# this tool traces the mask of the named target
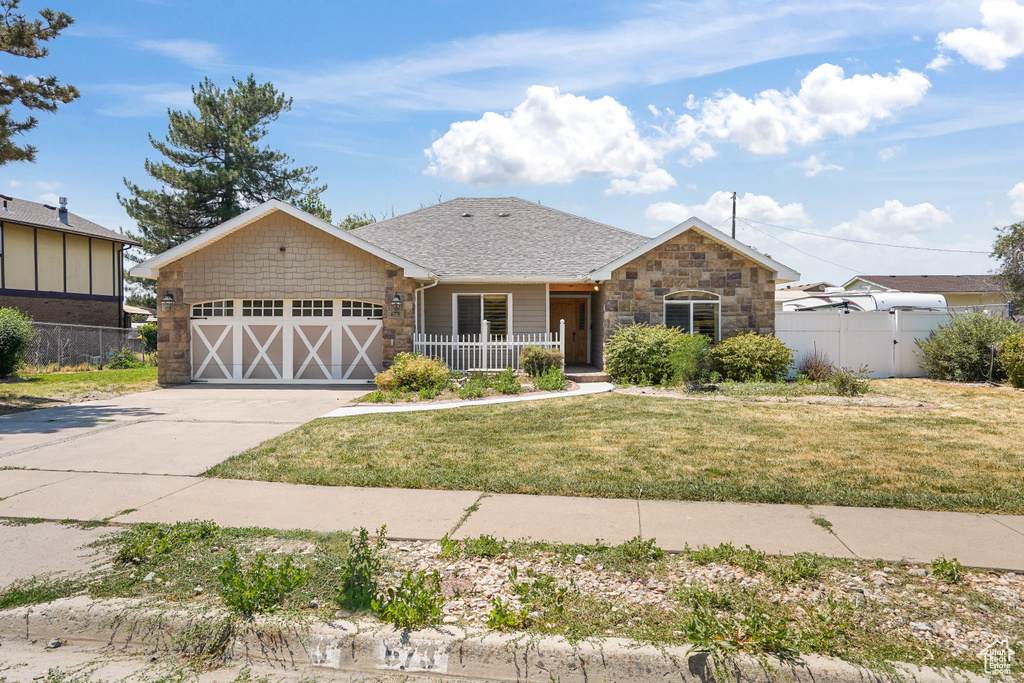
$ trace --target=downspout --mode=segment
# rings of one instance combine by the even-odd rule
[[[439,285],[440,279],[435,278],[433,283],[414,289],[414,334],[419,334],[421,325],[420,320],[421,307],[420,304],[420,293],[424,290]],[[422,324],[425,328],[425,319]]]

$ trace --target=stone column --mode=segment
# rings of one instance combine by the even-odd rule
[[[166,266],[159,271],[156,297],[158,306],[158,347],[157,351],[158,373],[158,383],[163,384],[186,384],[191,382],[191,370],[189,352],[190,337],[189,322],[189,307],[184,301],[183,276],[183,267],[180,261]],[[170,311],[164,311],[159,301],[168,293],[173,295],[175,302]]]
[[[386,272],[386,283],[384,303],[383,338],[383,362],[385,369],[391,366],[396,354],[413,351],[414,311],[414,294],[416,287],[416,281],[403,276],[401,270],[389,263]],[[392,314],[391,301],[397,292],[402,298],[401,312],[397,316]]]

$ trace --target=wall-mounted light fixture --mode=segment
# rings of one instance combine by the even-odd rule
[[[399,293],[395,293],[391,300],[390,305],[390,311],[391,317],[402,317],[402,298]]]
[[[170,312],[173,308],[176,301],[172,292],[168,292],[161,298],[160,303],[161,310],[166,312]]]

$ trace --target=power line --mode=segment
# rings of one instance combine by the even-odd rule
[[[956,253],[983,254],[987,255],[991,252],[985,251],[939,248],[895,244],[875,242],[868,241],[800,230],[783,226],[776,225],[754,219],[743,217],[739,218],[751,227],[755,227],[750,225],[751,221],[762,225],[792,232],[821,238],[837,240],[874,246],[929,251]]]
[[[759,228],[751,224],[745,219],[739,218],[746,223],[749,228],[777,241],[787,247],[812,258],[830,265],[838,267],[856,274],[858,274],[860,271],[848,267],[825,259],[815,254],[802,250]]]

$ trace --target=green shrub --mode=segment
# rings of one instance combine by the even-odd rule
[[[245,615],[276,610],[281,606],[288,595],[307,581],[308,573],[304,568],[294,566],[292,554],[286,555],[283,562],[276,567],[268,564],[265,554],[259,553],[247,569],[243,569],[236,549],[232,547],[229,555],[221,567],[218,577],[221,587],[219,591],[225,605],[231,609]]]
[[[138,357],[135,352],[127,348],[121,348],[110,353],[106,365],[107,369],[126,369],[144,367],[144,361]]]
[[[547,349],[534,345],[523,346],[519,359],[521,367],[533,379],[544,375],[552,368],[562,368],[564,359],[563,355],[559,349]]]
[[[917,340],[922,364],[929,378],[962,382],[980,381],[987,378],[991,366],[994,379],[1002,379],[1003,369],[1000,364],[992,364],[992,352],[990,346],[998,344],[1011,335],[1021,330],[1020,325],[1008,319],[979,312],[955,314],[948,324],[941,325],[924,340]]]
[[[0,378],[9,377],[25,363],[34,335],[32,320],[13,308],[0,308]]]
[[[652,538],[648,539],[642,539],[639,535],[622,543],[615,549],[623,561],[630,564],[644,564],[662,559],[664,556],[664,552],[656,543],[656,539]]]
[[[157,351],[158,339],[158,325],[155,323],[145,323],[137,328],[144,345],[144,351],[147,353],[153,353]]]
[[[474,377],[469,380],[459,389],[458,394],[461,399],[469,399],[484,398],[486,389],[491,388],[490,384],[486,378],[478,377]]]
[[[660,325],[635,324],[618,328],[605,345],[605,369],[619,382],[644,385],[651,384],[664,384],[674,381],[676,370],[672,361],[673,352],[685,343],[683,339],[685,335],[679,330]]]
[[[513,630],[521,627],[526,618],[526,609],[524,608],[517,611],[510,602],[503,601],[500,597],[492,598],[491,606],[491,610],[488,614],[486,624],[488,628],[495,630]]]
[[[383,573],[385,566],[383,551],[385,543],[386,527],[381,527],[377,532],[376,542],[371,544],[367,530],[363,527],[349,540],[349,553],[340,572],[341,586],[335,601],[344,609],[363,611],[371,609],[379,591],[377,577]]]
[[[429,573],[422,571],[407,571],[397,587],[387,589],[373,604],[373,609],[381,619],[401,629],[412,629],[435,625],[441,622],[444,597],[441,590],[439,573],[435,570]]]
[[[772,335],[758,335],[755,331],[734,336],[722,341],[711,351],[720,372],[725,379],[741,382],[754,380],[767,381],[777,381],[787,374],[792,363],[793,351]]]
[[[425,388],[432,390],[442,391],[450,385],[451,372],[445,363],[438,359],[430,359],[419,353],[400,353],[395,358],[391,367],[387,370],[375,376],[375,381],[379,389],[385,392],[396,390],[407,392],[418,392]]]
[[[964,579],[965,569],[961,563],[955,558],[951,560],[947,560],[943,555],[931,562],[931,568],[933,576],[947,583],[952,584],[960,583]]]
[[[671,352],[669,358],[672,374],[672,380],[676,382],[695,382],[704,383],[708,378],[712,368],[711,341],[707,336],[699,334],[683,334],[680,341]]]
[[[828,382],[838,396],[855,397],[867,392],[870,387],[870,381],[866,377],[869,371],[867,365],[863,365],[856,371],[846,366],[832,371],[828,377]]]
[[[1016,388],[1024,388],[1024,331],[1019,331],[1003,339],[999,345],[997,353],[997,360],[1008,378],[1012,386]]]
[[[498,375],[494,384],[494,388],[500,393],[504,395],[512,395],[522,393],[523,389],[517,377],[513,368],[507,368]]]
[[[568,381],[565,372],[559,367],[551,367],[545,372],[533,378],[533,384],[536,389],[543,391],[563,391],[566,387]]]

